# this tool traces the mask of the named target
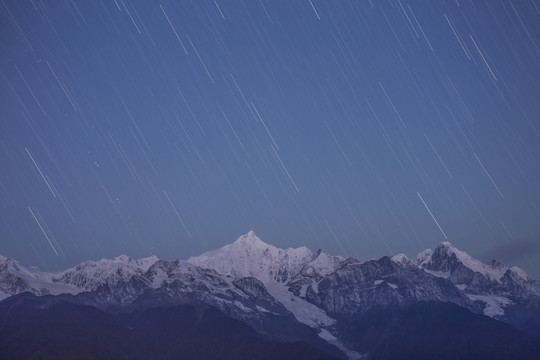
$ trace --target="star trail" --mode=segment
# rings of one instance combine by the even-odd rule
[[[467,1],[461,0],[405,1],[239,0],[155,1],[106,0],[78,1],[0,0],[0,253],[47,270],[63,269],[84,260],[127,254],[134,257],[185,258],[226,244],[253,229],[262,240],[280,247],[306,246],[364,260],[403,252],[410,256],[446,240],[484,261],[495,255],[506,264],[519,266],[536,279],[540,274],[540,1]]]

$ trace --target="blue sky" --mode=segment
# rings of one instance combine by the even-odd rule
[[[0,253],[48,270],[62,269],[84,260],[127,254],[136,257],[184,258],[224,245],[252,229],[265,241],[281,247],[306,246],[364,260],[394,253],[412,255],[445,240],[486,261],[494,257],[540,278],[540,3],[532,1],[126,1],[71,1],[59,2],[2,0],[0,4],[0,215]]]

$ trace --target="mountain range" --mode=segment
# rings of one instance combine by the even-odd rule
[[[7,358],[76,358],[289,359],[469,358],[482,359],[537,358],[540,353],[540,281],[529,278],[523,270],[493,261],[484,264],[446,241],[410,260],[403,254],[362,262],[350,257],[333,256],[322,250],[314,252],[307,248],[281,249],[263,242],[251,231],[231,244],[186,260],[165,260],[152,257],[137,260],[125,255],[110,259],[85,262],[59,273],[48,273],[26,268],[13,259],[0,256],[0,357]]]

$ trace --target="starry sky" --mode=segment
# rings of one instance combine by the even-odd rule
[[[81,1],[0,0],[0,253],[45,270],[59,270],[89,259],[109,258],[122,254],[184,259],[231,242],[253,229],[262,240],[280,247],[306,246],[364,260],[403,252],[410,256],[446,240],[481,260],[496,258],[540,278],[540,1],[523,0],[329,1],[315,0],[169,0],[111,0]]]

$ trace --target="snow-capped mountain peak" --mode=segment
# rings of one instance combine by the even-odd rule
[[[341,262],[344,261],[344,258],[340,256],[334,256],[321,249],[319,249],[314,255],[312,261],[306,264],[302,270],[302,273],[309,275],[313,273],[323,277],[335,271]]]
[[[422,265],[428,261],[433,253],[433,250],[431,249],[426,249],[422,251],[412,260],[413,262],[414,263],[419,266]]]
[[[440,243],[433,251],[426,250],[419,254],[416,259],[419,266],[427,270],[438,272],[440,274],[449,274],[457,269],[461,265],[473,272],[480,274],[489,280],[499,282],[509,268],[498,262],[485,263],[460,250],[449,242],[445,241]]]
[[[495,260],[485,263],[458,249],[449,242],[442,242],[433,251],[429,250],[424,251],[417,256],[415,263],[421,268],[432,275],[449,280],[457,288],[463,291],[468,298],[476,303],[481,303],[485,315],[496,317],[506,316],[505,308],[524,301],[539,304],[540,285],[537,281],[530,279],[524,271],[516,267],[511,268]]]
[[[529,278],[526,272],[520,268],[516,266],[510,268],[511,273],[512,272],[521,278],[521,279],[526,281],[530,279]]]
[[[404,254],[400,253],[400,254],[395,255],[391,257],[391,260],[396,263],[400,264],[404,264],[410,262],[409,258]]]
[[[189,258],[188,262],[205,268],[209,268],[214,270],[221,274],[232,276],[237,278],[246,277],[254,277],[265,283],[276,281],[280,282],[284,282],[294,275],[298,273],[304,264],[312,260],[313,254],[307,247],[280,249],[272,245],[267,244],[260,240],[252,230],[249,233],[240,237],[234,242],[216,250],[204,253],[198,256]]]
[[[16,271],[22,271],[21,267],[17,261],[11,258],[0,255],[0,267],[4,269],[10,269]]]
[[[56,274],[27,269],[16,261],[10,258],[6,257],[0,255],[0,300],[21,292],[29,291],[38,295],[50,294],[73,293],[78,292],[76,288],[68,284],[58,284],[53,281]]]
[[[246,234],[239,237],[234,243],[243,244],[250,246],[267,247],[268,245],[259,238],[257,237],[256,233],[252,230]]]

